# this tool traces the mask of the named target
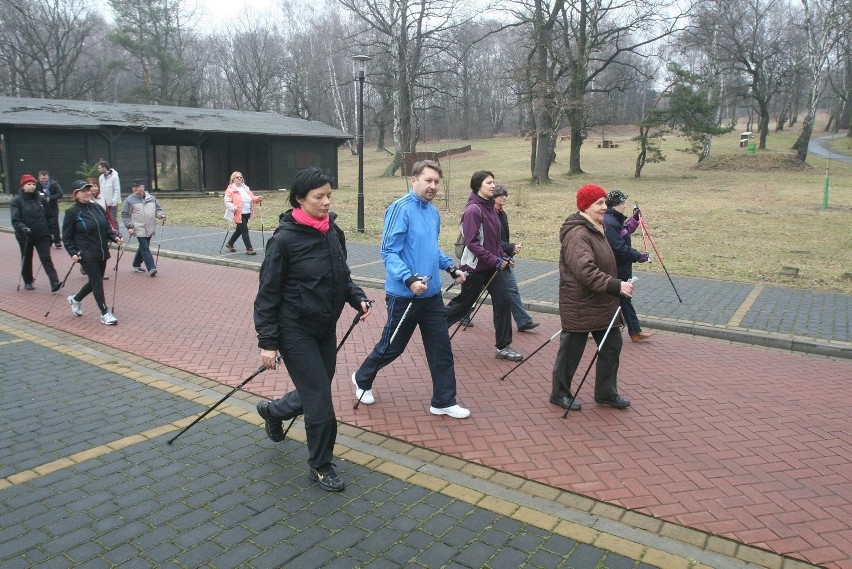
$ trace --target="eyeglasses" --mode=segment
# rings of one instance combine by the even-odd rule
[[[241,176],[234,176],[234,179],[243,179],[243,177]]]

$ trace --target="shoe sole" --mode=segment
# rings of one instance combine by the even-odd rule
[[[456,413],[447,412],[446,410],[430,407],[430,413],[437,416],[446,416],[457,419],[461,419],[466,418],[470,416],[470,412],[464,415],[460,415]]]
[[[495,355],[496,359],[501,359],[509,361],[518,362],[523,361],[523,356],[516,357],[500,355],[498,354],[499,355]]]
[[[268,412],[268,401],[261,401],[256,406],[256,410],[258,414],[265,422],[265,431],[268,437],[274,442],[280,442],[286,439],[283,434],[283,425],[281,425],[281,434],[273,433],[270,424],[274,422]],[[266,406],[261,405],[267,402]]]
[[[617,408],[618,409],[624,409],[629,408],[631,404],[629,403],[625,405],[617,405],[612,402],[607,401],[595,400],[595,403],[601,406]]]
[[[564,410],[574,411],[578,411],[582,410],[582,404],[577,403],[575,402],[576,407],[574,407],[568,408],[557,402],[550,399],[549,402],[554,405]]]

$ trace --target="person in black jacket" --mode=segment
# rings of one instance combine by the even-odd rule
[[[107,219],[104,209],[92,201],[91,184],[80,179],[72,183],[72,196],[76,203],[65,212],[62,232],[65,248],[75,262],[80,262],[89,280],[76,294],[67,298],[74,316],[83,316],[81,302],[89,293],[93,294],[101,314],[101,322],[106,325],[117,325],[117,320],[106,304],[103,285],[103,279],[109,257],[109,242],[116,243],[120,246],[123,242],[122,238],[112,227]]]
[[[275,443],[284,440],[283,422],[304,413],[310,475],[326,491],[341,491],[345,486],[331,464],[337,429],[337,424],[332,402],[331,382],[336,368],[336,325],[346,302],[360,312],[362,322],[370,312],[370,304],[362,289],[353,283],[347,263],[344,234],[334,222],[336,216],[330,210],[332,188],[331,179],[314,167],[298,173],[290,190],[289,199],[292,209],[280,215],[280,224],[267,244],[260,274],[259,288],[254,304],[254,320],[262,362],[267,369],[275,369],[277,353],[281,355],[296,389],[273,401],[262,400],[257,405],[258,414],[264,419],[266,433]]]
[[[51,235],[48,223],[48,202],[36,192],[36,180],[31,174],[24,174],[20,180],[21,188],[18,195],[11,201],[10,210],[11,221],[22,253],[22,261],[21,274],[27,290],[34,290],[34,280],[32,268],[33,249],[37,250],[41,262],[50,281],[52,291],[57,291],[61,286],[51,258],[50,248],[51,242]]]
[[[649,253],[639,251],[633,248],[630,235],[638,228],[640,211],[638,207],[634,209],[632,217],[628,218],[624,215],[625,205],[628,196],[619,190],[613,190],[607,195],[606,202],[607,208],[604,219],[605,234],[615,256],[618,278],[623,281],[628,281],[632,276],[632,264],[636,262],[643,263],[649,261]],[[651,333],[642,331],[641,325],[632,303],[631,297],[621,296],[620,300],[622,309],[622,314],[626,323],[629,335],[634,342],[644,341],[651,337]]]
[[[58,248],[62,248],[61,241],[60,230],[58,221],[59,207],[59,202],[64,195],[60,185],[56,180],[51,178],[48,171],[43,170],[38,172],[38,191],[44,196],[48,203],[48,225],[51,232],[54,245]]]

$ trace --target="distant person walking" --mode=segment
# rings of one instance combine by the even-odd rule
[[[631,264],[649,262],[649,252],[641,252],[633,248],[631,242],[631,235],[639,225],[639,217],[641,213],[638,207],[633,210],[632,217],[628,218],[624,215],[626,201],[628,196],[619,190],[612,190],[607,196],[606,202],[607,210],[605,214],[604,223],[606,236],[615,256],[617,268],[617,275],[620,280],[626,281],[633,277]],[[637,315],[632,303],[632,298],[628,296],[621,296],[620,301],[622,309],[622,314],[627,326],[628,332],[633,342],[645,341],[653,335],[648,332],[643,332]]]
[[[44,196],[48,203],[48,224],[52,237],[53,243],[56,248],[61,248],[61,238],[58,220],[59,208],[59,202],[63,196],[63,192],[58,182],[50,177],[48,171],[44,170],[38,172],[38,191]]]
[[[114,231],[119,232],[118,217],[118,206],[121,202],[121,190],[119,176],[118,172],[111,168],[109,162],[105,161],[101,161],[96,164],[99,172],[99,186],[102,197],[103,196],[108,219]]]
[[[502,249],[502,225],[495,209],[494,198],[495,183],[493,173],[489,171],[478,171],[472,175],[470,183],[471,190],[466,208],[462,216],[461,225],[465,248],[460,261],[460,269],[468,273],[459,294],[447,304],[448,327],[462,320],[477,301],[483,290],[487,287],[492,299],[492,310],[495,333],[495,358],[521,362],[523,356],[511,348],[512,336],[512,320],[509,295],[505,273],[514,264]]]
[[[513,266],[504,272],[509,293],[511,313],[519,332],[526,332],[538,327],[539,323],[532,318],[523,306],[514,269]],[[505,206],[508,200],[508,190],[500,184],[496,184],[494,194],[495,209],[501,224],[501,245],[505,254],[512,258],[522,251],[522,243],[511,243],[508,217],[505,211]]]
[[[561,324],[560,344],[553,370],[550,402],[565,409],[580,410],[582,405],[576,398],[572,401],[571,383],[584,352],[589,332],[598,346],[594,400],[600,405],[622,409],[630,406],[630,401],[618,395],[617,380],[620,354],[623,343],[621,333],[609,333],[602,345],[607,328],[618,308],[620,296],[632,296],[633,284],[617,279],[615,257],[605,237],[603,224],[607,195],[604,189],[595,185],[584,185],[577,191],[576,200],[578,211],[566,218],[560,230],[561,245],[559,267],[559,308]]]
[[[50,281],[52,292],[58,290],[60,285],[57,273],[52,262],[50,249],[51,243],[51,231],[48,224],[49,208],[47,200],[36,191],[36,180],[31,174],[25,174],[21,177],[19,194],[11,200],[10,209],[11,220],[22,255],[21,274],[26,290],[34,290],[34,279],[32,267],[33,250],[37,251],[40,260]]]
[[[334,222],[336,215],[330,211],[332,189],[330,178],[314,167],[298,172],[290,191],[289,199],[292,209],[280,215],[280,224],[268,243],[260,273],[260,284],[254,304],[254,321],[263,365],[269,369],[276,369],[276,357],[279,353],[296,389],[273,401],[261,400],[256,411],[264,419],[267,436],[277,443],[285,439],[282,423],[304,413],[310,475],[326,491],[341,491],[346,486],[334,470],[332,462],[337,430],[331,388],[336,366],[336,325],[346,302],[361,313],[362,322],[370,312],[370,304],[362,289],[353,283],[346,260],[345,235]]]
[[[156,198],[145,191],[145,181],[141,179],[134,179],[131,183],[131,194],[125,201],[122,213],[122,222],[128,230],[130,236],[137,238],[138,247],[131,266],[135,272],[147,273],[152,277],[156,276],[157,270],[154,258],[150,250],[150,242],[156,231],[158,219],[166,220],[166,215]],[[143,260],[146,268],[141,267]]]
[[[262,196],[253,194],[248,186],[244,184],[244,179],[241,172],[236,171],[231,174],[229,185],[225,191],[224,200],[226,211],[226,219],[235,223],[236,227],[231,237],[226,244],[226,248],[231,252],[236,252],[234,245],[238,237],[242,236],[247,255],[255,255],[256,251],[252,248],[248,227],[249,220],[256,216],[254,205],[262,203]]]
[[[78,317],[83,315],[81,301],[91,293],[94,297],[101,315],[101,322],[106,325],[117,325],[117,320],[106,304],[103,285],[103,277],[106,270],[107,261],[110,257],[109,243],[123,244],[121,236],[110,226],[103,208],[92,202],[91,185],[81,179],[72,183],[72,195],[75,202],[65,213],[62,232],[64,245],[69,255],[85,269],[88,282],[74,295],[69,296],[68,300],[73,314]]]
[[[375,402],[372,386],[379,371],[392,362],[403,353],[416,328],[420,330],[433,389],[429,413],[460,419],[468,417],[471,412],[456,402],[456,379],[453,355],[447,328],[447,312],[442,299],[440,271],[445,271],[458,282],[464,282],[464,274],[439,247],[440,216],[432,201],[437,193],[442,175],[441,167],[435,161],[419,161],[412,166],[411,191],[394,202],[386,209],[381,245],[381,252],[386,270],[385,287],[388,318],[378,342],[359,368],[352,375],[356,399],[368,405]]]

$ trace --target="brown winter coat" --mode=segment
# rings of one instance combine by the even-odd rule
[[[560,273],[559,294],[559,305],[562,330],[568,332],[586,332],[606,329],[619,305],[621,281],[617,278],[616,260],[602,229],[598,230],[590,221],[577,212],[567,218],[560,229],[561,247],[559,269]]]

